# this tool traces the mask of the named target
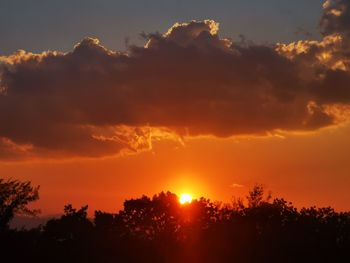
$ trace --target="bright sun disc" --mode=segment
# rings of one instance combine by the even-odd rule
[[[180,197],[179,202],[180,200],[180,204],[190,204],[192,201],[192,196],[188,194],[182,194]]]

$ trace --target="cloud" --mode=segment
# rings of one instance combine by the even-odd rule
[[[153,140],[166,139],[180,141],[187,136],[211,135],[218,137],[226,137],[238,135],[266,135],[276,130],[293,131],[309,131],[337,124],[342,120],[342,109],[346,110],[350,102],[349,79],[349,53],[347,47],[347,38],[342,30],[336,29],[319,41],[301,41],[294,43],[271,46],[257,45],[241,45],[219,35],[219,23],[209,20],[176,24],[163,34],[148,34],[145,47],[132,46],[127,53],[109,50],[102,46],[97,39],[87,38],[76,45],[69,53],[49,52],[38,54],[20,51],[10,56],[0,58],[0,157],[5,156],[24,158],[28,156],[51,157],[94,157],[114,155],[126,152],[137,152],[151,150]],[[325,17],[329,7],[333,2],[325,5]]]
[[[246,187],[244,185],[236,183],[234,183],[230,185],[230,188],[241,188]]]
[[[203,51],[205,50],[209,50],[212,48],[216,48],[221,49],[227,51],[232,51],[230,48],[232,43],[229,39],[225,39],[219,38],[218,34],[219,28],[219,23],[212,20],[205,20],[200,22],[196,21],[192,21],[188,23],[175,23],[165,34],[161,35],[154,34],[149,35],[149,39],[145,47],[148,48],[158,48],[165,43],[172,44],[185,48],[191,46]]]
[[[320,22],[321,30],[323,34],[327,35],[336,33],[340,33],[349,35],[350,31],[350,2],[347,0],[328,0],[323,4],[324,12]]]
[[[28,158],[32,149],[33,149],[33,146],[28,144],[26,145],[20,145],[15,143],[9,139],[5,138],[1,137],[3,138],[0,138],[0,147],[1,151],[0,152],[0,159],[5,160],[10,160],[14,158],[20,158],[18,157],[24,158]]]

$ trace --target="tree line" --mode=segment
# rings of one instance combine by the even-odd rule
[[[29,230],[23,229],[10,229],[10,222],[16,214],[36,215],[38,211],[29,209],[27,205],[39,198],[39,188],[32,186],[30,182],[0,179],[0,262],[205,262],[350,262],[350,212],[337,212],[332,207],[322,208],[313,207],[298,209],[282,198],[273,198],[269,195],[265,195],[264,188],[257,184],[248,194],[245,200],[238,199],[230,204],[224,204],[201,198],[185,205],[180,204],[176,195],[169,192],[162,192],[151,197],[144,196],[134,199],[126,200],[122,210],[117,213],[108,213],[95,210],[93,218],[88,218],[88,205],[77,209],[70,204],[65,206],[61,217],[52,219],[40,226]]]

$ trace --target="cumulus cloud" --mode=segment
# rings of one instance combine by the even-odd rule
[[[150,38],[146,45],[146,48],[158,48],[163,42],[176,44],[181,47],[186,47],[191,46],[201,50],[204,50],[212,48],[216,48],[228,51],[233,51],[229,49],[233,43],[229,39],[225,39],[219,38],[218,34],[219,28],[219,23],[212,20],[205,20],[201,22],[193,21],[186,23],[175,23],[165,34],[161,35],[149,35]]]
[[[141,47],[134,46],[126,53],[111,51],[102,46],[97,39],[87,38],[76,45],[72,51],[67,53],[51,52],[36,54],[20,51],[10,56],[0,58],[0,157],[50,156],[54,157],[115,155],[125,151],[134,152],[151,150],[153,140],[166,139],[181,141],[187,136],[210,135],[220,137],[240,135],[266,135],[276,130],[293,131],[309,131],[336,124],[345,119],[339,117],[350,102],[349,79],[349,53],[347,49],[347,38],[343,30],[329,31],[328,26],[323,26],[325,32],[331,31],[320,41],[304,41],[273,46],[253,45],[240,45],[219,35],[219,23],[210,20],[176,24],[163,34],[148,34],[145,46]],[[329,8],[346,3],[345,1],[326,1],[324,19],[329,12]],[[337,19],[346,13],[347,8],[341,8],[342,15],[336,14]]]

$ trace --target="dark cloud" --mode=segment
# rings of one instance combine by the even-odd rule
[[[323,4],[324,12],[320,24],[322,33],[326,35],[337,33],[341,33],[349,35],[350,31],[350,2],[347,0],[328,0]]]
[[[219,25],[213,20],[176,24],[164,34],[148,34],[145,47],[131,47],[127,54],[107,50],[95,39],[87,38],[74,47],[73,51],[68,53],[46,52],[42,54],[33,54],[22,51],[8,57],[0,57],[0,156],[22,157],[31,156],[101,156],[117,154],[124,151],[135,152],[151,149],[152,141],[156,139],[177,139],[186,136],[211,135],[221,137],[240,135],[265,135],[277,130],[294,131],[307,131],[338,124],[340,111],[331,109],[350,104],[348,57],[343,36],[334,35],[327,36],[321,41],[302,41],[288,45],[280,44],[276,46],[240,45],[218,36]]]

